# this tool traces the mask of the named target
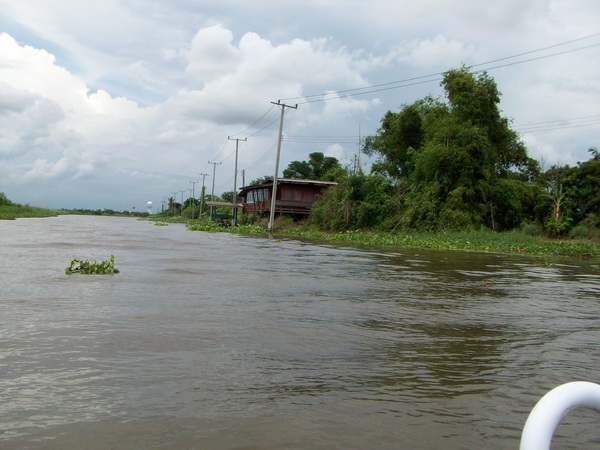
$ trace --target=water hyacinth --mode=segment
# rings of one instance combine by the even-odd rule
[[[76,258],[72,260],[70,266],[64,270],[67,275],[79,273],[80,274],[86,274],[109,275],[116,274],[120,272],[118,269],[114,268],[114,263],[115,257],[111,255],[110,259],[97,263],[93,260],[83,260]]]

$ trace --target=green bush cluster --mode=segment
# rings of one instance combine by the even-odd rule
[[[73,259],[70,264],[65,270],[65,274],[85,274],[110,275],[120,273],[118,269],[114,268],[114,263],[115,257],[111,255],[110,259],[97,263],[94,261],[77,259]]]

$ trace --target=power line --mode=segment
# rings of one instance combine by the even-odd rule
[[[273,125],[279,121],[279,118],[277,118],[261,129],[254,133],[247,136],[248,137],[253,137]]]
[[[527,55],[554,48],[589,39],[600,36],[600,33],[596,33],[591,35],[586,36],[576,39],[557,44],[538,49],[529,51],[514,55],[497,59],[482,63],[476,64],[469,67],[475,67],[483,65],[490,64],[498,62],[505,60]]]
[[[370,94],[439,81],[443,80],[444,71],[426,75],[356,88],[328,92],[303,96],[286,98],[281,100],[288,100],[305,99],[297,104],[313,103]],[[515,131],[522,133],[528,133],[550,131],[566,128],[574,128],[597,124],[596,120],[579,122],[567,119],[554,121],[524,124],[522,128],[516,127]],[[529,55],[594,38],[600,36],[600,32],[568,41],[509,56],[467,66],[469,68],[480,67]],[[312,143],[335,143],[348,144],[356,142],[356,137],[348,136],[285,136],[281,139],[289,142]],[[521,64],[584,50],[600,46],[599,43],[553,53],[492,66],[475,71],[477,73]],[[247,128],[230,136],[238,136],[254,128],[272,111],[276,104],[272,102],[272,106]],[[274,149],[272,147],[247,169],[252,169],[263,163],[272,153]],[[255,136],[278,122],[278,117],[259,130],[246,137],[251,137]],[[220,151],[214,159],[218,159],[224,151],[227,140]],[[232,154],[222,161],[228,160]],[[580,119],[588,119],[588,116]],[[598,116],[589,116],[593,118]]]
[[[591,119],[595,119],[600,118],[600,115],[591,115],[589,116],[584,116],[575,118],[565,119],[559,119],[547,121],[539,122],[535,122],[527,123],[516,125],[516,127],[520,127],[535,126],[549,124],[563,123],[567,121],[583,121]]]
[[[236,136],[242,134],[251,129],[261,121],[275,106],[276,105],[271,105],[271,107],[258,119],[251,125],[245,129],[240,132],[230,135],[231,136]]]
[[[331,90],[327,92],[283,99],[284,100],[295,100],[306,99],[297,104],[314,103],[334,99],[338,99],[350,97],[406,87],[443,80],[442,76],[445,72],[439,72],[431,74],[394,81],[355,88],[343,90]],[[468,66],[470,68],[482,66],[512,59],[566,45],[600,36],[600,32],[576,39],[553,45],[489,61]],[[491,67],[476,72],[491,70],[538,60],[552,57],[600,46],[600,43],[554,53],[537,57]]]
[[[575,120],[571,120],[560,120],[544,122],[541,122],[537,124],[531,124],[519,127],[519,126],[514,127],[515,131],[521,134],[530,133],[546,132],[564,129],[588,127],[592,125],[600,125],[600,119]]]
[[[282,140],[290,142],[313,143],[356,143],[358,138],[357,136],[284,136]]]

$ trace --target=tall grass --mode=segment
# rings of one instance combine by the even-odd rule
[[[14,204],[9,205],[0,205],[0,220],[13,220],[17,218],[44,217],[48,217],[57,216],[59,213],[59,211],[49,209],[34,207],[26,205],[25,206]]]

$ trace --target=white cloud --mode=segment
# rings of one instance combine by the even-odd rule
[[[413,40],[404,42],[398,52],[398,59],[408,64],[422,68],[437,68],[441,67],[452,68],[456,68],[462,63],[481,60],[478,54],[480,53],[474,44],[470,44],[438,34],[431,39]]]
[[[191,45],[191,50],[183,52],[186,58],[189,62],[185,70],[193,79],[205,83],[219,77],[223,76],[235,70],[242,55],[240,51],[232,45],[233,35],[231,31],[226,29],[219,25],[199,30],[193,39]]]
[[[0,177],[10,199],[27,203],[35,197],[41,206],[130,207],[135,198],[158,198],[185,187],[200,172],[208,172],[207,160],[224,162],[217,170],[217,189],[230,190],[233,167],[233,145],[226,137],[250,127],[277,99],[300,107],[286,113],[284,134],[346,136],[343,142],[352,142],[360,123],[363,135],[374,133],[384,113],[440,90],[437,82],[306,104],[307,95],[386,83],[515,54],[596,33],[600,4],[593,0],[580,0],[575,7],[567,0],[502,1],[491,4],[475,0],[372,3],[360,0],[309,0],[299,6],[268,0],[262,5],[274,13],[270,21],[251,2],[198,2],[158,0],[154,2],[35,0],[24,2],[0,0],[6,32],[0,35]],[[600,88],[596,50],[590,49],[491,72],[503,94],[501,109],[518,124],[600,114]],[[587,148],[596,145],[597,127],[524,135],[532,156],[569,163],[587,158]],[[249,137],[239,154],[239,170],[248,168],[247,180],[272,173],[279,110],[275,107],[261,122],[239,137]],[[357,146],[326,141],[317,145],[286,142],[282,154],[282,169],[290,160],[303,160],[312,151],[352,158]],[[71,205],[62,203],[70,192]],[[273,126],[255,134],[272,121]]]

